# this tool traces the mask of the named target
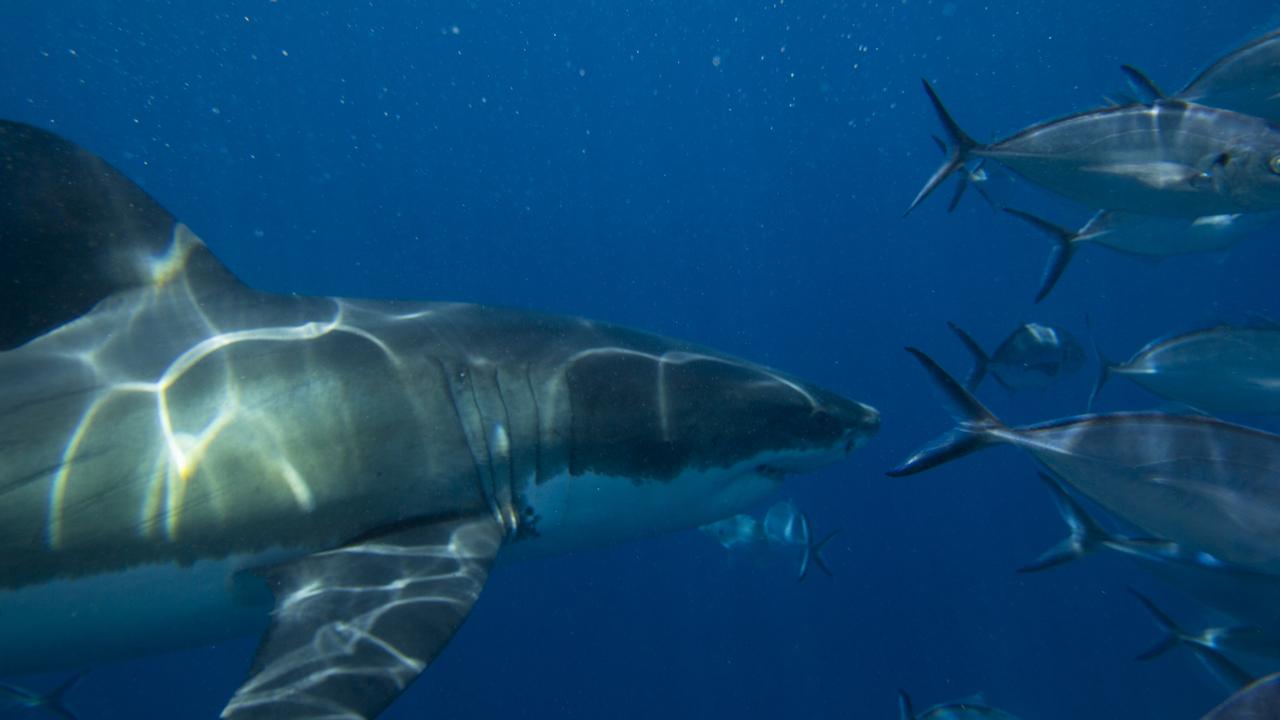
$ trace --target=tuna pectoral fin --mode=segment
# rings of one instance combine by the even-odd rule
[[[1061,565],[1084,556],[1112,538],[1061,485],[1058,481],[1042,472],[1038,475],[1052,493],[1061,516],[1070,529],[1069,536],[1043,553],[1031,564],[1019,569],[1018,573],[1030,573]]]
[[[249,676],[220,715],[238,720],[322,718],[372,718],[391,703],[438,655],[466,617],[481,590],[502,539],[502,529],[491,517],[446,520],[407,526],[260,572],[277,597],[271,625],[259,648]]]
[[[911,203],[904,214],[909,214],[943,182],[952,174],[963,167],[973,149],[980,146],[961,129],[948,112],[927,80],[922,80],[923,87],[930,100],[937,115],[944,127],[952,147],[947,158],[929,179]]]
[[[1004,207],[1006,213],[1023,220],[1043,232],[1056,242],[1048,259],[1041,277],[1040,287],[1034,301],[1038,304],[1053,290],[1073,256],[1079,236],[1077,232],[1064,228],[1032,214],[1020,210]]]
[[[953,322],[948,321],[947,325],[959,339],[972,356],[974,364],[965,380],[964,385],[969,392],[974,392],[986,375],[990,359],[985,352],[969,334]]]
[[[1131,180],[1156,190],[1167,190],[1177,188],[1208,188],[1217,181],[1216,171],[1230,159],[1224,154],[1216,158],[1204,170],[1191,167],[1182,163],[1159,161],[1152,162],[1106,163],[1082,167],[1083,171],[1124,178]]]
[[[918,360],[935,385],[948,412],[958,424],[951,430],[918,450],[901,465],[887,473],[890,477],[899,477],[918,473],[966,455],[1001,441],[994,436],[994,432],[1005,427],[976,398],[926,354],[915,348],[905,348]]]

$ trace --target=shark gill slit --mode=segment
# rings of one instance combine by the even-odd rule
[[[500,486],[497,471],[493,472],[494,489],[504,521],[503,525],[508,535],[514,537],[518,529],[519,516],[514,507],[513,496],[516,485],[516,450],[515,445],[517,428],[512,421],[511,412],[503,387],[499,365],[493,365],[492,380],[502,416],[500,420],[504,447],[498,448],[506,465],[505,484]],[[490,432],[485,438],[493,439],[497,433]],[[489,452],[492,459],[492,447]],[[491,429],[495,425],[490,423]]]
[[[488,500],[484,476],[484,470],[476,459],[475,449],[471,447],[472,441],[457,395],[453,372],[443,360],[434,356],[430,359],[438,368],[450,401],[450,405],[454,411],[454,418],[462,432],[464,440],[467,442],[473,462],[472,466],[475,473],[475,482],[484,497]],[[495,519],[501,519],[492,506],[495,514]]]
[[[543,430],[541,415],[542,411],[531,375],[532,370],[530,365],[526,364],[523,369],[524,382],[530,401],[534,424],[533,451],[533,480],[535,484],[542,484],[549,476],[543,472],[542,442]]]

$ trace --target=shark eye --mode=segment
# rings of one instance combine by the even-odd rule
[[[1268,163],[1268,167],[1273,174],[1280,175],[1280,155],[1276,155],[1271,157]]]

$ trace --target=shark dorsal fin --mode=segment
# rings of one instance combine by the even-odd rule
[[[123,290],[183,281],[198,291],[241,285],[204,246],[202,242],[149,195],[99,157],[54,134],[26,124],[0,120],[0,262],[5,281],[0,282],[0,351],[12,349],[86,314],[100,301]]]

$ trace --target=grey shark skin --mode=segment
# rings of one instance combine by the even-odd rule
[[[495,559],[544,554],[696,526],[740,510],[775,491],[783,476],[836,462],[864,443],[879,427],[876,410],[762,367],[684,343],[582,319],[462,304],[385,302],[267,294],[240,284],[188,229],[102,160],[62,138],[26,125],[0,121],[0,264],[11,277],[0,285],[0,646],[24,650],[0,654],[0,674],[80,665],[267,628],[248,678],[223,712],[225,718],[375,717],[438,655],[470,610]]]
[[[1280,436],[1202,416],[1155,413],[1119,413],[1071,417],[1022,427],[1006,426],[922,351],[908,348],[928,373],[957,427],[921,448],[888,475],[898,477],[918,473],[993,445],[1010,444],[1030,454],[1052,476],[1079,490],[1118,517],[1158,537],[1170,540],[1192,551],[1205,552],[1222,561],[1262,572],[1280,572]]]
[[[1108,379],[1113,376],[1124,377],[1161,397],[1211,413],[1280,414],[1280,327],[1273,325],[1244,326],[1220,325],[1153,341],[1143,347],[1124,363],[1112,363],[1099,355],[1101,371],[1089,401],[1090,408]]]
[[[1280,210],[1280,128],[1260,118],[1174,100],[1102,108],[1036,124],[989,146],[978,143],[958,126],[927,81],[923,86],[952,143],[952,152],[912,201],[908,214],[963,164],[978,157],[994,160],[1041,187],[1090,207],[1176,217],[1194,217]]]

